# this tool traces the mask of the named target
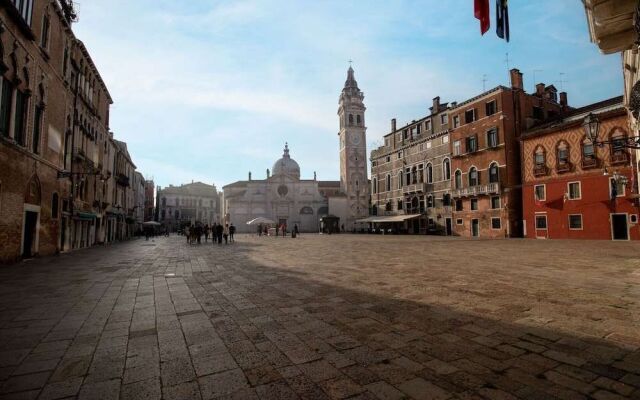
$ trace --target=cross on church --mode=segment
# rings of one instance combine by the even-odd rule
[[[352,61],[353,63],[352,59],[349,59],[348,61],[351,68],[352,65]]]

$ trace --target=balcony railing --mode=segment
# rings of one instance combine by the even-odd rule
[[[559,162],[556,166],[556,171],[559,173],[563,173],[571,171],[572,167],[572,164],[569,162]]]
[[[598,166],[598,162],[597,158],[593,157],[585,157],[583,158],[582,159],[582,168],[584,169],[595,168]]]
[[[420,192],[424,193],[428,191],[428,190],[427,186],[431,186],[431,184],[421,183],[417,183],[415,184],[404,185],[403,188],[403,193],[407,194],[410,193],[420,193]]]
[[[466,197],[482,195],[498,194],[500,191],[500,187],[499,183],[488,183],[490,184],[473,186],[465,188],[457,189],[452,190],[452,197],[457,198],[462,197]]]
[[[549,171],[548,167],[545,166],[547,165],[536,165],[534,166],[533,175],[537,177],[544,176],[548,175]]]
[[[612,153],[611,156],[611,164],[618,164],[627,163],[629,160],[629,154],[626,152],[619,152],[617,153]]]

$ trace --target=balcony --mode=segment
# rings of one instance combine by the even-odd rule
[[[615,152],[611,154],[611,164],[624,164],[629,162],[629,154],[625,151],[621,152]]]
[[[538,164],[534,166],[534,168],[533,173],[535,177],[545,176],[549,174],[549,170],[547,166],[546,168],[546,165],[540,165]]]
[[[452,190],[452,197],[456,198],[483,195],[499,194],[500,190],[500,186],[499,183],[488,183],[490,184],[473,186],[465,188],[457,189]]]
[[[593,157],[584,157],[582,160],[581,165],[582,163],[582,168],[585,169],[597,168],[598,164],[598,162],[597,158]]]
[[[563,173],[570,172],[572,168],[572,164],[570,162],[566,161],[564,162],[558,162],[556,166],[556,172],[559,173]]]
[[[118,185],[127,187],[130,186],[129,179],[129,177],[123,174],[117,174],[116,177],[116,182]]]
[[[418,183],[414,184],[404,185],[402,189],[404,194],[421,193],[426,193],[428,190],[432,185],[432,184],[421,183]]]

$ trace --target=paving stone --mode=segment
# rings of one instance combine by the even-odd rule
[[[121,384],[121,380],[115,378],[114,380],[99,382],[84,384],[81,388],[78,398],[78,400],[115,400],[119,399]]]
[[[162,397],[160,382],[156,377],[148,380],[140,381],[124,385],[122,387],[120,399],[123,400],[160,400]]]
[[[248,387],[248,383],[241,369],[235,369],[198,378],[198,380],[203,399],[206,400],[223,395],[231,394],[235,392]]]
[[[402,383],[399,387],[400,390],[413,398],[417,399],[434,400],[448,399],[452,397],[447,391],[421,378],[416,378]]]
[[[77,395],[83,382],[83,377],[78,377],[76,378],[71,378],[65,381],[50,383],[45,386],[40,395],[38,399],[45,400],[50,400],[63,398],[75,396]]]
[[[163,400],[180,400],[187,399],[200,400],[201,398],[200,390],[197,382],[187,382],[183,383],[173,386],[166,386],[162,387],[162,392]]]
[[[42,388],[46,383],[50,374],[49,372],[38,373],[16,376],[11,377],[3,383],[1,388],[0,393],[8,393],[19,392]]]
[[[400,400],[405,399],[408,397],[399,390],[386,382],[382,381],[378,381],[367,385],[364,387],[378,399],[383,400]]]

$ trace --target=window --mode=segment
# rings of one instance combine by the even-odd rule
[[[491,225],[493,230],[497,230],[501,229],[501,219],[498,217],[493,217],[495,218],[491,218]]]
[[[356,115],[356,123],[358,126],[361,125],[361,117],[358,113],[358,115]]]
[[[453,146],[453,154],[456,155],[461,155],[461,143],[459,140],[455,140]]]
[[[498,145],[498,133],[497,128],[491,128],[487,133],[487,147],[492,148],[497,147]]]
[[[354,115],[350,114],[349,113],[348,120],[349,125],[353,125],[354,121],[353,116]]]
[[[431,120],[426,120],[425,123],[425,132],[431,131]]]
[[[163,197],[162,200],[162,206],[165,207],[167,202],[166,203],[166,198]]]
[[[456,220],[456,225],[463,225],[463,219],[459,218],[457,219]]]
[[[638,215],[636,214],[631,214],[630,216],[629,214],[630,223],[633,224],[637,224],[638,222]]]
[[[456,128],[460,126],[460,119],[459,115],[457,115],[453,117],[453,128]]]
[[[444,180],[448,180],[447,181],[451,179],[451,170],[450,161],[449,159],[445,159],[443,162],[443,174]]]
[[[581,189],[580,182],[569,182],[568,185],[568,198],[571,200],[576,200],[581,198]]]
[[[470,209],[473,211],[477,211],[478,209],[478,199],[476,198],[474,198],[470,200]]]
[[[386,191],[391,191],[391,175],[388,174],[386,177]]]
[[[418,167],[418,183],[424,183],[424,175],[423,164],[419,164]]]
[[[466,152],[469,153],[477,151],[477,139],[475,135],[467,138],[466,139]]]
[[[462,182],[461,171],[459,170],[458,169],[455,173],[455,188],[457,189],[461,189],[462,187]]]
[[[611,199],[618,197],[624,197],[625,195],[625,185],[623,185],[621,181],[617,181],[611,177],[610,182],[610,195]]]
[[[448,135],[444,135],[443,137],[442,135],[442,144],[445,144],[449,143],[449,137]]]
[[[32,12],[33,0],[11,0],[20,15],[27,24],[27,25],[31,26],[32,18]]]
[[[580,214],[573,214],[568,216],[569,220],[569,229],[572,230],[582,230],[583,223],[582,222],[582,215]]]
[[[535,163],[537,167],[544,167],[546,163],[546,157],[544,149],[540,146],[538,146],[535,151],[534,156]]]
[[[34,153],[39,154],[39,146],[42,128],[43,108],[40,104],[35,109],[34,122],[34,126],[32,142],[32,148]]]
[[[427,149],[431,149],[432,147],[432,141],[427,141],[426,143],[426,147]]]
[[[400,151],[397,153],[397,158],[400,159],[403,157],[403,153],[404,152]]]
[[[378,190],[377,183],[377,178],[374,178],[372,182],[372,190],[373,194],[376,194]]]
[[[499,181],[499,171],[498,164],[494,162],[490,165],[489,170],[489,182],[492,183],[498,183]]]
[[[627,154],[625,148],[625,144],[626,138],[623,132],[617,130],[610,136],[611,142],[611,158],[612,162],[623,162],[627,161]]]
[[[455,210],[458,211],[463,211],[463,201],[461,199],[457,199],[455,203]]]
[[[403,208],[403,204],[402,200],[398,200],[397,203],[397,210],[402,210]]]
[[[476,168],[475,167],[471,167],[469,171],[468,182],[470,187],[471,187],[479,185],[479,174]]]
[[[59,198],[58,194],[54,192],[52,196],[51,209],[51,218],[53,219],[57,219],[59,214]]]
[[[486,116],[489,116],[495,114],[497,110],[496,101],[494,100],[489,102],[488,102],[485,104]]]
[[[541,120],[544,119],[544,113],[542,108],[537,106],[534,106],[533,109],[533,118]]]
[[[390,162],[391,160],[391,156],[387,156],[386,158],[386,162]]]
[[[428,197],[427,195],[427,208],[433,208],[434,206],[434,200],[433,196],[429,195]]]
[[[13,91],[13,86],[11,82],[3,77],[2,80],[2,94],[0,100],[1,101],[0,108],[0,132],[3,136],[8,137],[10,136],[10,119],[12,103]]]
[[[404,129],[402,133],[403,135],[403,139],[406,139],[404,140],[408,139],[408,137],[409,133],[407,129]]]
[[[500,197],[498,196],[495,196],[491,197],[491,208],[494,209],[499,209],[500,207]]]
[[[407,185],[410,184],[412,179],[411,174],[411,168],[406,168],[405,171],[405,179],[404,181]],[[400,180],[402,181],[402,176],[400,176]],[[400,175],[402,174],[400,171]]]
[[[475,121],[476,120],[475,109],[471,109],[466,111],[465,112],[465,123],[470,123]]]
[[[435,226],[435,221],[431,218],[429,218],[428,221],[428,226],[431,228]]]
[[[433,170],[432,165],[430,162],[426,167],[426,171],[427,183],[433,183]]]
[[[450,194],[446,193],[444,195],[443,193],[442,203],[443,201],[443,206],[447,206],[447,207],[451,205],[451,198]]]
[[[15,129],[14,134],[14,138],[17,144],[24,146],[26,145],[26,119],[28,104],[28,96],[20,90],[16,90],[16,105],[14,125]]]
[[[536,229],[542,230],[546,230],[547,228],[547,219],[546,215],[536,215],[535,220]]]
[[[440,115],[440,119],[441,125],[445,125],[448,124],[448,115],[445,113],[444,113]]]
[[[50,19],[48,15],[45,15],[43,18],[42,30],[41,35],[41,42],[40,44],[43,49],[48,50],[49,46],[49,37],[50,23]]]
[[[569,163],[569,149],[568,144],[564,141],[562,141],[558,144],[557,149],[557,160],[559,164],[565,164]]]
[[[397,184],[398,184],[397,189],[402,189],[404,180],[402,171],[401,169],[398,173]],[[410,177],[408,175],[407,180],[407,184],[410,180]]]
[[[535,201],[545,201],[546,199],[546,189],[544,184],[540,185],[535,185],[534,188],[534,197]]]

